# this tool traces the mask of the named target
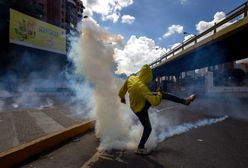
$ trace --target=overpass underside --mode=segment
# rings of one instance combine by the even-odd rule
[[[211,66],[233,61],[243,59],[248,57],[248,48],[247,44],[248,36],[248,16],[242,19],[223,29],[218,31],[212,35],[191,46],[170,58],[161,63],[153,68],[154,76],[162,76],[167,75],[167,76],[179,74],[179,73]]]

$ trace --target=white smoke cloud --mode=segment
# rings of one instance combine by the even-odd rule
[[[155,45],[155,41],[151,39],[144,36],[138,38],[135,36],[131,36],[124,48],[125,49],[116,49],[114,58],[117,64],[118,64],[116,73],[120,74],[123,73],[129,75],[133,73],[136,73],[144,64],[148,64],[155,60],[167,52],[167,49],[163,48],[159,48],[159,47]]]
[[[2,111],[5,104],[5,102],[1,100],[0,101],[0,113]]]
[[[12,107],[16,108],[23,107],[29,107],[27,108],[34,107],[39,107],[41,103],[41,98],[34,89],[35,88],[34,84],[35,85],[33,81],[31,83],[23,85],[19,85],[18,89],[18,93],[22,93],[18,96],[13,97],[14,103],[13,102]]]
[[[225,116],[216,118],[203,119],[193,122],[188,123],[184,123],[179,125],[172,126],[166,124],[168,124],[168,121],[164,122],[158,122],[158,124],[163,124],[155,128],[159,129],[158,137],[157,137],[159,142],[161,142],[170,137],[175,136],[173,135],[178,135],[191,130],[192,129],[200,127],[209,125],[220,122],[226,119],[227,117],[228,116]],[[161,129],[162,127],[162,131]]]
[[[168,31],[163,35],[163,38],[166,38],[174,34],[179,33],[177,34],[183,33],[183,26],[179,25],[170,25],[172,26],[168,27]]]
[[[76,40],[74,44],[71,52],[70,57],[74,64],[77,72],[79,74],[85,75],[88,81],[92,83],[93,87],[91,88],[93,93],[94,99],[92,106],[92,109],[96,116],[96,136],[100,138],[101,142],[99,148],[100,150],[105,149],[119,148],[117,149],[129,148],[130,144],[133,147],[138,144],[133,142],[129,131],[132,125],[132,121],[130,116],[128,115],[132,114],[128,108],[128,110],[122,107],[118,98],[117,93],[120,86],[117,81],[114,77],[112,70],[114,60],[113,59],[114,52],[113,43],[117,45],[122,43],[122,36],[118,35],[113,35],[102,29],[96,22],[91,19],[85,19],[83,22],[82,33],[80,39]]]
[[[127,7],[133,4],[133,0],[103,0],[83,0],[83,4],[87,7],[86,8],[94,13],[94,12],[101,15],[102,16],[102,20],[107,21],[105,20],[110,20],[115,23],[116,22],[119,20],[120,16],[120,11],[125,7]]]
[[[128,15],[123,15],[122,18],[122,23],[132,24],[135,20],[135,17]]]
[[[4,90],[0,90],[0,98],[7,98],[12,96],[8,91]]]

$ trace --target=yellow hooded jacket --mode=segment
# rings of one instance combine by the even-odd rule
[[[126,92],[130,93],[129,94],[130,104],[131,109],[135,112],[139,112],[144,108],[146,100],[153,106],[156,106],[160,104],[162,96],[161,92],[158,92],[157,95],[153,95],[149,89],[148,90],[147,84],[149,84],[152,80],[153,76],[152,75],[152,71],[148,65],[144,65],[141,69],[137,76],[130,76],[125,82],[119,92],[119,97],[124,100]]]

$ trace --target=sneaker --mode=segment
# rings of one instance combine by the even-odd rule
[[[193,94],[191,95],[185,99],[185,103],[183,104],[188,105],[191,103],[191,102],[195,100],[196,96],[197,95]]]
[[[138,148],[136,152],[134,152],[138,155],[148,155],[152,152],[149,151],[145,148]]]

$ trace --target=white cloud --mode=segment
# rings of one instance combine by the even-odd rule
[[[226,18],[224,17],[226,17],[224,12],[217,12],[214,16],[213,20],[209,22],[203,21],[201,21],[196,24],[196,30],[200,33],[204,31],[213,26],[214,26],[214,24],[219,22],[224,19]]]
[[[179,25],[171,25],[168,29],[168,30],[163,36],[163,38],[166,38],[176,33],[182,33],[183,31],[183,26]]]
[[[120,6],[125,7],[129,6],[129,5],[133,4],[133,0],[120,0],[116,1],[118,2]]]
[[[132,24],[135,20],[135,17],[128,15],[123,15],[122,18],[122,23]]]
[[[171,44],[170,48],[173,49],[180,45],[182,43],[176,43],[172,45]]]
[[[113,13],[113,14],[105,16],[102,17],[103,22],[104,21],[109,20],[113,22],[114,23],[115,23],[119,20],[120,14],[118,13]]]
[[[188,1],[186,0],[180,0],[180,4],[183,5]]]
[[[129,6],[133,4],[133,0],[83,0],[84,7],[85,5],[87,10],[88,9],[95,13],[99,14],[102,16],[102,20],[110,20],[115,23],[116,22],[118,21],[120,16],[120,12],[122,9],[123,8]]]
[[[117,64],[118,64],[116,73],[120,74],[123,73],[129,75],[138,71],[144,64],[148,64],[154,61],[168,51],[164,48],[160,48],[156,46],[154,40],[151,39],[144,36],[138,38],[135,36],[131,36],[124,48],[123,50],[121,49],[116,49],[114,58]]]
[[[192,34],[190,34],[185,36],[183,41],[186,41],[191,38],[195,36]]]

